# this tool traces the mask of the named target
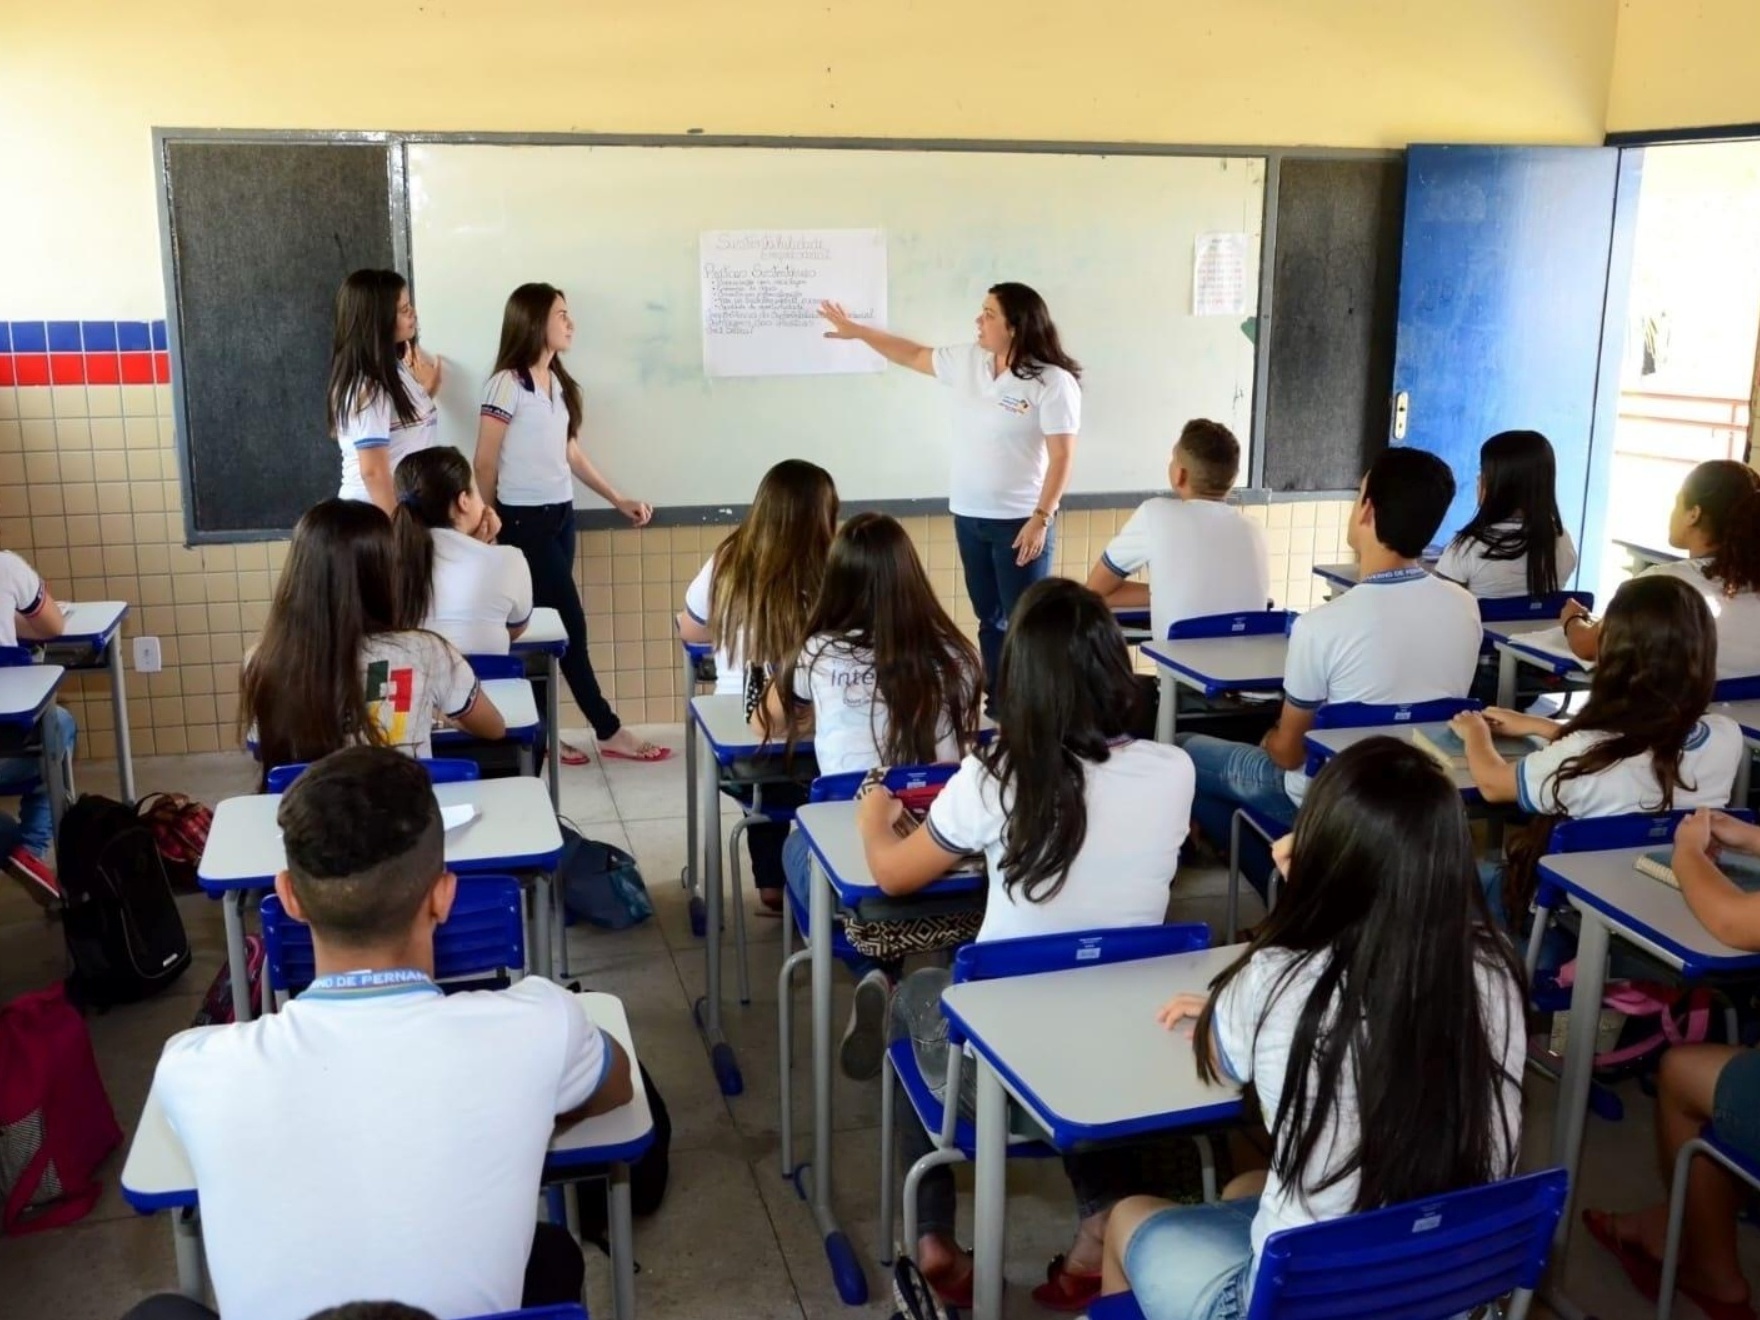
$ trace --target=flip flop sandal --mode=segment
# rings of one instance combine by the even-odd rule
[[[1084,1312],[1100,1294],[1102,1283],[1100,1273],[1077,1273],[1066,1268],[1066,1255],[1059,1254],[1048,1264],[1045,1282],[1032,1289],[1033,1300],[1041,1306],[1060,1313],[1077,1314]]]
[[[636,753],[620,752],[600,746],[600,758],[646,763],[658,763],[668,760],[672,755],[672,749],[652,744],[644,744],[644,750]]]
[[[961,1314],[969,1313],[973,1307],[973,1294],[975,1274],[969,1267],[964,1277],[959,1283],[947,1288],[930,1283],[937,1298],[946,1305],[957,1309]],[[970,1252],[965,1254],[969,1265],[971,1258]]]
[[[1644,1298],[1653,1303],[1657,1301],[1660,1289],[1661,1265],[1639,1246],[1618,1238],[1616,1231],[1617,1214],[1585,1209],[1581,1215],[1582,1222],[1592,1238],[1613,1255],[1633,1286]]]
[[[566,766],[576,767],[589,764],[591,760],[590,754],[578,747],[568,744],[562,744],[558,757],[559,762]]]

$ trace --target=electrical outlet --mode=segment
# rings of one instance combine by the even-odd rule
[[[155,636],[138,636],[133,641],[134,668],[137,672],[150,674],[160,672],[162,668],[162,657],[160,639]]]

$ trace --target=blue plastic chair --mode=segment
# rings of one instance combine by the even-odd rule
[[[897,1040],[888,1046],[882,1068],[880,1254],[883,1261],[892,1258],[894,1127],[897,1089],[901,1087],[916,1116],[936,1146],[912,1166],[903,1180],[904,1247],[908,1255],[917,1241],[916,1198],[921,1179],[931,1168],[973,1160],[976,1141],[975,1123],[960,1112],[961,1072],[966,1039],[950,1020],[947,1038],[947,1067],[942,1095],[937,1097],[921,1073],[911,1039]],[[1091,931],[974,943],[961,947],[954,959],[951,978],[955,984],[1109,965],[1204,950],[1210,947],[1210,931],[1203,922]],[[1048,1143],[1010,1136],[1009,1153],[1014,1157],[1049,1158],[1058,1154]],[[1202,1159],[1205,1200],[1215,1200],[1214,1156],[1206,1138],[1194,1137]]]
[[[1678,1274],[1679,1252],[1683,1224],[1687,1183],[1693,1159],[1702,1155],[1720,1165],[1755,1191],[1760,1192],[1760,1164],[1740,1153],[1718,1138],[1712,1125],[1707,1123],[1696,1137],[1685,1143],[1677,1155],[1670,1190],[1669,1215],[1658,1300],[1657,1320],[1670,1320]]]
[[[1593,608],[1595,598],[1593,593],[1584,591],[1563,591],[1536,596],[1480,598],[1478,603],[1481,620],[1488,623],[1544,619],[1557,619],[1568,601],[1576,601],[1588,609]]]
[[[530,1308],[488,1316],[475,1317],[474,1320],[591,1320],[584,1306],[577,1304],[561,1304],[552,1306]]]
[[[1760,698],[1760,676],[1749,676],[1723,680],[1715,684],[1713,698],[1714,702],[1729,702],[1749,700]]]
[[[525,662],[523,657],[514,655],[480,654],[471,654],[464,657],[471,670],[479,680],[513,679],[525,677]]]
[[[526,967],[522,892],[518,880],[508,876],[474,875],[458,878],[455,900],[447,921],[435,929],[435,979],[440,982],[474,980],[505,975],[516,980]],[[296,994],[315,979],[315,961],[310,928],[285,912],[277,896],[264,898],[260,913],[265,949],[264,1007],[275,1005],[277,993]]]
[[[1279,1232],[1268,1238],[1257,1266],[1247,1320],[1366,1320],[1466,1314],[1510,1296],[1509,1320],[1523,1320],[1546,1268],[1552,1236],[1565,1202],[1569,1177],[1563,1169],[1552,1169],[1471,1189]],[[1135,1298],[1128,1293],[1096,1300],[1088,1309],[1089,1320],[1143,1320]]]
[[[1294,611],[1269,609],[1265,610],[1191,617],[1173,622],[1168,629],[1168,640],[1195,640],[1241,636],[1270,635],[1288,635],[1298,614]]]
[[[481,768],[473,761],[455,758],[435,758],[417,760],[427,770],[434,784],[479,781]],[[293,763],[272,767],[266,775],[266,790],[272,794],[284,793],[311,763]]]

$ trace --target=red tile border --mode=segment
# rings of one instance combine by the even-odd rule
[[[50,384],[49,356],[45,353],[16,354],[13,358],[17,386],[46,386]]]
[[[91,353],[86,356],[86,380],[88,384],[101,385],[115,385],[121,383],[120,357],[114,353]]]
[[[164,351],[160,351],[153,354],[154,381],[159,384],[168,384],[170,380],[169,353]]]
[[[12,387],[15,382],[13,359],[10,355],[0,355],[0,387]]]
[[[125,352],[120,354],[121,382],[128,385],[154,383],[154,372],[151,352]]]
[[[52,385],[68,385],[83,384],[85,380],[85,370],[83,354],[77,353],[51,353],[49,357],[50,377]]]

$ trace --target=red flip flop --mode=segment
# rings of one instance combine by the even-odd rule
[[[1048,1264],[1045,1282],[1032,1289],[1033,1300],[1041,1306],[1060,1313],[1077,1314],[1084,1312],[1100,1294],[1102,1284],[1100,1272],[1078,1273],[1066,1269],[1066,1255],[1059,1254]]]
[[[1615,1256],[1633,1286],[1649,1301],[1656,1302],[1660,1291],[1661,1264],[1641,1248],[1619,1239],[1615,1231],[1617,1215],[1607,1212],[1583,1210],[1582,1221],[1593,1238]],[[1677,1273],[1676,1292],[1683,1294],[1702,1310],[1710,1320],[1755,1320],[1755,1312],[1749,1299],[1738,1302],[1713,1298],[1680,1279]]]
[[[601,759],[611,759],[645,763],[658,763],[668,760],[673,753],[670,748],[648,743],[649,753],[626,753],[613,750],[600,746]]]
[[[576,747],[565,744],[561,747],[558,757],[559,762],[566,766],[576,767],[589,764],[591,759],[588,753]]]

